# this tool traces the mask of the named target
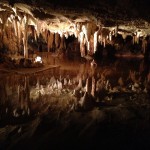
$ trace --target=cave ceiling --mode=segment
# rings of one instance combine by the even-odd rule
[[[28,24],[35,26],[38,32],[42,31],[46,29],[50,30],[52,32],[57,32],[61,34],[66,34],[66,36],[73,34],[77,35],[81,30],[84,32],[91,32],[86,34],[88,40],[88,34],[92,34],[100,29],[105,29],[111,31],[118,27],[118,32],[123,33],[132,34],[135,32],[139,32],[143,35],[148,35],[150,32],[150,16],[149,1],[139,0],[133,1],[135,0],[64,0],[66,1],[58,0],[50,0],[52,1],[44,0],[1,0],[0,5],[0,25],[11,23],[13,19],[22,20],[26,20],[25,16],[28,16]]]

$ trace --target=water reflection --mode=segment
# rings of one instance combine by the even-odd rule
[[[44,112],[57,109],[60,110],[70,111],[71,110],[84,110],[95,107],[99,107],[102,105],[110,104],[114,104],[116,98],[120,97],[129,102],[134,100],[140,103],[147,100],[150,87],[149,63],[144,60],[124,60],[120,59],[109,65],[107,63],[103,62],[97,65],[90,62],[90,61],[81,63],[80,66],[77,65],[75,70],[65,70],[61,69],[56,71],[54,69],[40,73],[24,75],[15,74],[1,74],[1,81],[0,88],[1,98],[0,102],[1,112],[1,120],[6,121],[8,116],[14,118],[25,117],[40,114]]]

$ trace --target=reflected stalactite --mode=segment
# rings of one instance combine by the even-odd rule
[[[30,91],[29,80],[29,76],[25,76],[25,88],[24,86],[25,94],[24,100],[25,104],[25,107],[27,111],[28,115],[30,112],[30,106],[31,108],[30,103]]]

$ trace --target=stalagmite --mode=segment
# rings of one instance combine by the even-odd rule
[[[63,86],[62,87],[62,82],[58,80],[57,79],[58,90],[62,90]]]

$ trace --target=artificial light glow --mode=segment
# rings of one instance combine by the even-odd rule
[[[35,62],[43,63],[42,62],[42,60],[40,56],[38,56],[35,58]]]

